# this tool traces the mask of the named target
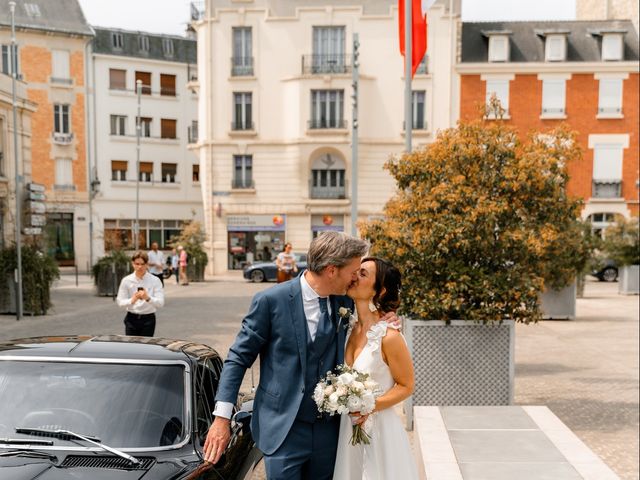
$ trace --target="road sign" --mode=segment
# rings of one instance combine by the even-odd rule
[[[45,191],[45,186],[41,184],[33,183],[27,183],[26,186],[27,190],[33,192],[40,192],[44,193]]]
[[[28,201],[27,204],[27,210],[32,213],[37,214],[45,214],[46,210],[45,204],[43,202],[35,201]]]
[[[23,229],[23,233],[26,235],[39,235],[42,233],[42,229],[39,227],[29,227]]]
[[[29,218],[30,222],[30,226],[35,227],[40,227],[45,225],[46,223],[46,217],[43,215],[32,214]]]
[[[46,197],[44,193],[36,192],[28,192],[28,195],[27,200],[41,201],[45,201]]]

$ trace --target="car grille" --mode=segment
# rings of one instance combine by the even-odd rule
[[[71,455],[66,457],[60,466],[68,468],[74,467],[77,468],[98,468],[124,470],[148,470],[156,460],[151,457],[135,457],[141,462],[138,464],[133,464],[124,458],[107,456],[83,456]]]

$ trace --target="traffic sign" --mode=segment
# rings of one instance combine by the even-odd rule
[[[40,227],[45,225],[46,223],[46,217],[43,215],[32,214],[34,215],[30,215],[30,226],[35,227]]]
[[[29,227],[23,229],[23,233],[26,235],[39,235],[42,233],[42,229],[39,227]]]
[[[44,193],[45,191],[45,186],[41,184],[35,183],[31,182],[33,183],[27,183],[26,186],[27,190],[33,192],[40,192]]]
[[[27,200],[43,201],[47,199],[44,193],[36,192],[28,192],[29,196],[28,194]]]
[[[28,211],[32,213],[39,214],[45,214],[46,210],[45,204],[41,202],[35,201],[29,201],[27,204]]]

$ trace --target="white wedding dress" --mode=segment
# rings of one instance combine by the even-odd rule
[[[337,455],[333,480],[411,480],[418,479],[417,471],[408,438],[400,419],[391,407],[371,415],[367,421],[366,431],[371,435],[370,445],[351,445],[352,427],[349,415],[341,415],[340,428]],[[382,359],[381,343],[389,325],[385,322],[377,322],[367,333],[368,342],[353,363],[353,368],[359,371],[369,373],[372,379],[378,383],[380,390],[379,396],[393,387],[395,383],[388,365]]]

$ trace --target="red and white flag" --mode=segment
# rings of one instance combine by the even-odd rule
[[[405,57],[405,1],[412,1],[411,55],[412,79],[427,50],[427,27],[426,10],[433,4],[435,0],[398,0],[399,12],[399,42],[401,55]]]

